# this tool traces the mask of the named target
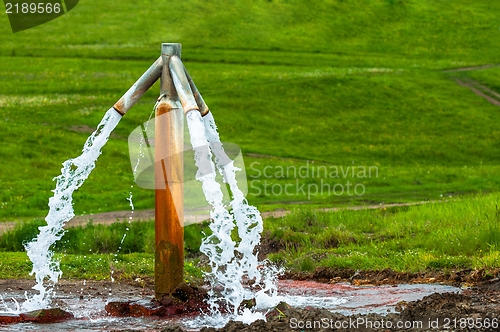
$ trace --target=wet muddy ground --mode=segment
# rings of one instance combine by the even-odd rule
[[[397,313],[379,314],[365,314],[344,315],[326,310],[313,308],[307,308],[301,309],[285,306],[268,314],[267,322],[257,321],[249,325],[238,322],[230,322],[222,329],[202,328],[202,332],[222,331],[226,332],[275,331],[456,331],[500,331],[500,270],[492,271],[487,273],[483,270],[476,271],[470,270],[457,271],[445,274],[440,272],[412,273],[396,273],[390,270],[378,272],[323,269],[309,274],[287,276],[302,279],[313,279],[325,282],[340,282],[348,280],[354,285],[377,285],[407,283],[438,282],[462,287],[460,294],[456,292],[441,294],[435,293],[413,302],[399,302],[396,308]]]
[[[435,293],[413,302],[399,302],[396,307],[397,312],[344,315],[312,307],[296,308],[283,304],[267,314],[267,322],[257,321],[249,325],[238,322],[231,322],[221,329],[202,327],[201,331],[207,332],[218,331],[397,331],[500,331],[500,271],[475,271],[467,270],[444,274],[435,272],[415,274],[399,274],[389,270],[378,272],[360,272],[344,270],[329,270],[325,269],[309,274],[293,275],[294,279],[313,280],[329,283],[349,283],[353,285],[389,285],[405,283],[443,283],[461,287],[461,291],[441,294]],[[97,300],[103,303],[118,299],[123,301],[152,298],[154,290],[152,280],[137,279],[117,282],[104,281],[62,280],[55,290],[66,298],[72,298],[73,302],[55,300],[54,305],[70,311],[76,308],[87,308],[86,314],[93,319],[102,314],[102,310],[94,309],[88,304]],[[8,303],[10,296],[19,298],[19,294],[29,291],[33,285],[33,280],[0,280],[0,293]],[[121,327],[112,325],[103,330],[112,331],[122,330],[135,331],[187,331],[171,321],[160,325],[154,329],[141,329],[140,324],[133,324]],[[0,330],[5,330],[5,325]]]
[[[201,332],[223,331],[227,332],[274,331],[500,331],[500,309],[498,303],[500,296],[497,285],[491,285],[492,289],[483,286],[465,291],[461,293],[432,294],[418,301],[400,304],[400,313],[390,313],[386,315],[376,314],[357,314],[348,316],[322,309],[307,309],[285,308],[275,312],[267,317],[267,322],[257,321],[249,325],[238,322],[231,322],[221,329],[207,328],[202,328]]]

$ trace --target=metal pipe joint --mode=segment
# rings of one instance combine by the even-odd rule
[[[162,57],[159,57],[150,67],[132,86],[114,105],[113,108],[122,116],[132,107],[153,84],[160,78],[162,70],[163,64]]]
[[[185,114],[196,109],[204,116],[209,113],[209,109],[180,59],[180,44],[162,44],[162,54],[150,67],[114,105],[114,108],[122,117],[160,77],[166,82],[162,86],[161,95],[157,103],[162,103],[166,100],[171,100],[178,99],[181,103]]]

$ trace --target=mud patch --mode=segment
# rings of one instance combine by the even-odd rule
[[[154,299],[150,300],[128,301],[114,301],[106,304],[105,309],[108,314],[115,317],[149,317],[153,316],[160,317],[174,317],[199,315],[202,313],[208,313],[208,305],[205,300],[209,298],[205,289],[191,286],[183,283],[176,288],[170,296],[165,296],[159,300]]]
[[[221,329],[209,328],[202,328],[201,332],[213,332],[217,331],[230,332],[238,332],[291,331],[394,331],[400,332],[407,331],[499,331],[500,307],[498,303],[500,299],[500,293],[496,288],[500,287],[497,280],[496,284],[482,285],[466,291],[462,294],[450,293],[429,295],[421,300],[409,303],[401,303],[401,312],[384,315],[376,314],[363,315],[359,314],[348,316],[322,309],[315,309],[311,308],[299,309],[290,307],[279,310],[279,314],[267,315],[267,321],[260,320],[248,325],[237,322],[231,322]]]

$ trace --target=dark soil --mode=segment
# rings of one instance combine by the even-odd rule
[[[105,309],[108,314],[115,317],[143,317],[147,316],[164,317],[195,316],[209,312],[209,307],[206,301],[208,298],[207,291],[203,288],[193,286],[182,283],[169,295],[163,296],[160,300],[152,299],[143,299],[135,301],[113,301],[106,304]]]
[[[221,331],[225,332],[268,331],[450,331],[500,331],[500,270],[492,271],[487,273],[483,270],[469,270],[451,271],[446,273],[431,271],[420,273],[397,273],[391,270],[375,271],[361,271],[330,269],[318,269],[312,273],[297,273],[285,275],[284,277],[303,280],[308,279],[326,282],[343,282],[348,281],[356,285],[373,285],[411,283],[443,283],[458,286],[467,287],[460,293],[433,294],[418,301],[408,303],[404,302],[398,304],[396,310],[400,312],[385,315],[375,314],[347,316],[321,309],[311,308],[300,309],[290,307],[286,305],[278,310],[271,311],[267,316],[267,322],[257,321],[249,325],[238,322],[230,322],[222,329],[202,328],[203,332]]]
[[[321,282],[349,282],[354,285],[386,285],[406,283],[442,283],[458,287],[463,286],[469,286],[486,281],[490,281],[500,276],[500,269],[492,271],[467,269],[459,270],[453,270],[445,272],[432,270],[417,273],[405,272],[396,272],[390,269],[386,269],[381,271],[357,271],[350,269],[345,269],[323,268],[319,267],[313,272],[288,272],[283,275],[282,279],[305,280],[313,280]]]

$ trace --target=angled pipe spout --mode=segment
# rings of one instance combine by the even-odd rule
[[[169,67],[172,79],[179,99],[182,105],[185,114],[191,111],[201,111],[195,98],[184,67],[180,59],[176,56],[172,56],[169,60]]]
[[[209,109],[207,105],[201,95],[190,76],[186,69],[184,68],[186,76],[188,80],[191,89],[197,104],[199,108],[199,110],[202,116],[203,117],[209,113]]]
[[[132,107],[153,84],[160,78],[163,64],[161,55],[149,68],[132,86],[114,105],[113,108],[122,116]]]

